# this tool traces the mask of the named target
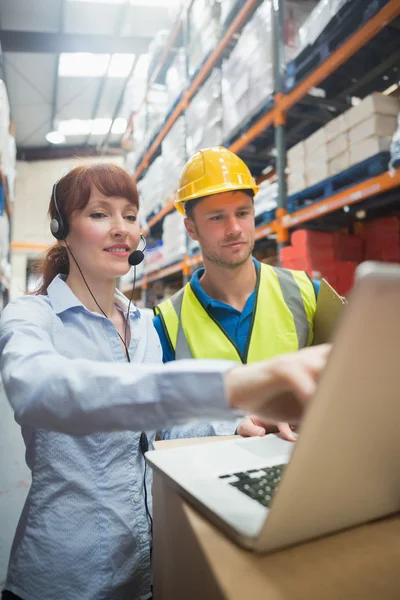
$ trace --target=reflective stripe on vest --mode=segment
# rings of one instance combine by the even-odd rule
[[[297,350],[311,344],[313,337],[313,320],[316,307],[316,298],[314,286],[305,272],[276,268],[261,263],[257,280],[255,306],[245,351],[242,355],[238,348],[199,300],[189,283],[171,298],[158,306],[155,312],[160,315],[164,329],[177,360],[189,358],[211,358],[233,360],[245,363],[268,359],[283,353]]]

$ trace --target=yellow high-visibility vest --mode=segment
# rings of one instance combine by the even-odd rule
[[[281,354],[296,351],[311,344],[313,339],[313,323],[316,306],[316,293],[312,282],[305,272],[272,267],[261,263],[257,276],[255,307],[245,351],[241,353],[236,345],[197,297],[190,283],[185,286],[173,296],[156,307],[155,311],[160,317],[168,340],[177,360],[191,358],[223,359],[248,363],[269,359]]]

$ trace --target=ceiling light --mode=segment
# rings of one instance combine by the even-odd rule
[[[107,134],[111,126],[112,120],[111,118],[97,118],[92,121],[91,126],[91,134],[94,135],[103,135]]]
[[[66,139],[64,134],[59,131],[52,131],[48,133],[47,133],[45,137],[48,142],[52,144],[60,144],[65,143]]]
[[[71,120],[60,121],[58,127],[58,131],[67,136],[77,135],[75,136],[83,135],[87,135],[91,133],[92,121],[90,120],[71,119]]]
[[[127,128],[127,120],[128,119],[120,117],[122,118],[116,118],[113,123],[111,131],[112,134],[117,134],[119,135],[124,134]]]
[[[60,77],[100,77],[105,75],[110,63],[110,54],[79,53],[62,53],[60,56],[59,67],[59,71],[58,73]]]
[[[128,77],[135,59],[135,54],[113,54],[109,63],[107,74],[110,77],[120,78],[124,78]]]

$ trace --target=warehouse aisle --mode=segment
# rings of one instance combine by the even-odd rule
[[[15,423],[12,410],[5,395],[4,390],[0,381],[0,590],[5,581],[9,554],[16,526],[30,485],[30,472],[24,462],[24,446],[19,426]]]

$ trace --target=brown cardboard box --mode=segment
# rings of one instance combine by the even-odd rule
[[[305,147],[306,158],[313,155],[315,151],[326,145],[326,140],[325,129],[321,128],[314,133],[306,139],[304,143]]]
[[[342,133],[327,144],[327,155],[328,163],[334,159],[349,150],[349,141],[347,133]]]
[[[288,177],[288,194],[290,195],[307,188],[308,186],[306,174],[303,172],[295,172],[294,174],[290,173]]]
[[[390,150],[391,141],[390,137],[386,138],[382,138],[370,137],[350,146],[350,161],[351,165],[356,164],[376,154],[381,152]]]
[[[350,129],[354,127],[374,114],[397,116],[400,111],[400,99],[392,96],[386,96],[380,93],[374,93],[362,100],[360,104],[347,111],[346,116]]]
[[[315,162],[312,166],[308,166],[306,174],[308,183],[309,186],[313,185],[325,179],[330,176],[329,175],[328,162]]]
[[[325,133],[326,141],[329,142],[333,140],[340,135],[344,133],[348,130],[348,122],[345,114],[343,114],[329,122],[325,127]]]
[[[154,573],[154,600],[246,600],[254,598],[275,600],[398,600],[400,585],[400,518],[393,518],[362,526],[278,552],[265,555],[256,555],[238,547],[178,495],[163,476],[154,471],[153,497],[154,516],[153,559]],[[179,445],[218,442],[227,438],[204,438],[200,440],[177,440],[155,443],[158,452]]]
[[[304,162],[305,158],[305,146],[304,142],[300,142],[291,148],[287,151],[287,158],[289,165],[293,163],[294,164],[298,163],[299,162]]]
[[[350,167],[350,153],[349,149],[337,156],[329,162],[329,173],[331,177],[341,172]]]
[[[363,121],[351,129],[349,132],[350,143],[354,144],[371,137],[375,137],[379,138],[384,137],[392,137],[397,128],[397,116],[374,114],[367,119]]]

